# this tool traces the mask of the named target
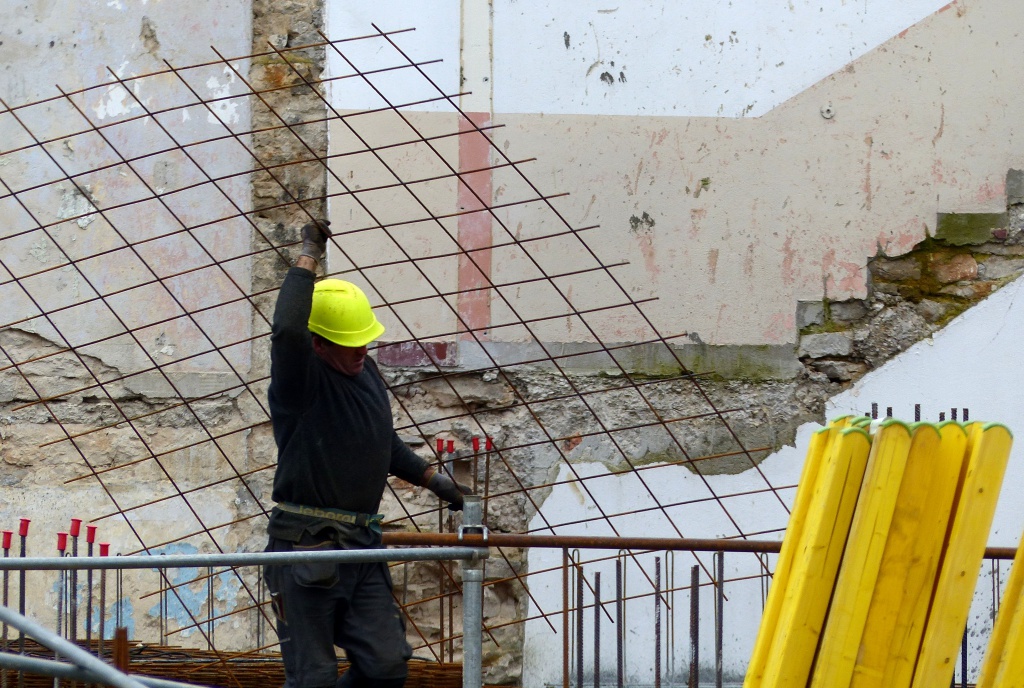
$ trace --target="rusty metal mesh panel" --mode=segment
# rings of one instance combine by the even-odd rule
[[[97,498],[88,503],[87,521],[113,527],[124,551],[165,551],[178,544],[204,551],[230,550],[257,542],[271,506],[269,486],[275,464],[266,397],[269,324],[278,283],[297,251],[297,229],[266,221],[280,210],[316,217],[327,201],[336,219],[327,273],[364,284],[390,331],[377,352],[394,395],[398,432],[485,495],[490,527],[513,532],[637,534],[629,524],[659,522],[679,536],[746,537],[760,533],[758,524],[738,522],[729,501],[763,493],[785,510],[768,478],[741,492],[718,494],[700,468],[703,462],[728,459],[756,469],[767,447],[745,447],[728,420],[739,409],[718,407],[677,354],[678,336],[661,333],[616,273],[621,264],[602,260],[594,227],[573,227],[560,209],[560,197],[530,180],[530,160],[515,159],[491,139],[498,125],[459,109],[459,94],[444,92],[401,48],[401,32],[373,32],[357,38],[228,58],[122,79],[111,70],[108,82],[31,103],[0,103],[0,382],[9,435],[31,429],[20,444],[24,466],[45,461],[68,486],[88,485]],[[453,600],[459,581],[442,566],[417,590],[403,585],[403,601],[423,652],[443,661],[453,655]],[[450,530],[453,517],[420,491],[395,483],[385,505],[391,530]],[[205,636],[209,621],[241,614],[269,619],[257,579],[238,573],[237,585],[248,602],[229,610],[193,609],[189,626]],[[702,477],[706,494],[681,500],[649,471],[673,463]],[[325,95],[331,80],[356,82],[381,103],[373,110],[341,111]],[[544,496],[565,483],[577,487],[587,515],[568,519],[545,509]],[[531,596],[520,552],[497,552],[507,574],[487,581]],[[322,99],[322,117],[304,121],[282,107],[282,99],[297,88]],[[312,76],[305,57],[311,49],[333,52],[349,69],[329,80]],[[282,84],[258,89],[248,81],[252,63],[273,60]],[[630,480],[629,504],[601,502],[602,481]],[[579,470],[577,458],[591,447],[612,458],[606,471]],[[718,522],[695,524],[691,508],[717,504]],[[290,154],[287,162],[268,158],[260,144],[269,138]],[[396,73],[419,84],[415,92],[394,92]],[[310,179],[327,176],[327,193],[310,196]],[[332,145],[326,156],[318,138],[331,129]],[[415,109],[429,102],[435,115],[423,118]],[[466,147],[479,152],[474,161],[459,156]],[[162,588],[178,596],[184,582]],[[562,610],[539,609],[544,618]]]

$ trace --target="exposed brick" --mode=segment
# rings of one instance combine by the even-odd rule
[[[987,279],[1000,279],[1017,274],[1024,271],[1024,258],[1011,258],[1000,256],[991,256],[979,263],[979,269],[978,274],[980,278]]]
[[[801,336],[798,357],[821,358],[835,356],[848,356],[852,350],[852,341],[850,335],[844,332],[828,332]]]
[[[956,284],[947,286],[942,288],[939,293],[944,295],[957,297],[974,301],[984,298],[991,294],[994,288],[994,283],[990,282],[971,282],[964,284]]]
[[[454,360],[449,360],[449,356],[454,353],[446,342],[404,342],[393,344],[388,344],[377,347],[375,353],[377,361],[382,365],[399,366],[424,366],[452,364]]]
[[[811,365],[813,369],[827,376],[831,381],[840,382],[847,382],[856,378],[867,372],[868,367],[866,363],[856,361],[823,359],[821,360],[815,360]]]
[[[903,258],[901,259],[876,259],[871,262],[870,268],[874,277],[887,281],[901,281],[910,279],[916,280],[921,278],[921,266],[915,258]]]
[[[796,322],[798,330],[814,325],[821,325],[824,321],[824,304],[820,301],[798,301],[796,313]]]
[[[951,284],[957,282],[976,279],[978,275],[978,264],[975,258],[969,254],[963,253],[950,256],[943,254],[935,254],[930,257],[928,263],[929,272],[939,282],[943,284]]]
[[[868,311],[863,301],[857,300],[847,300],[849,301],[836,302],[830,303],[830,309],[832,320],[836,322],[845,323],[850,323],[855,322],[863,318],[867,315]]]

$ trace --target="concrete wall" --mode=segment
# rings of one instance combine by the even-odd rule
[[[187,309],[209,307],[241,296],[231,280],[249,287],[249,260],[226,261],[224,268],[194,272],[188,279],[172,276],[208,261],[211,253],[222,260],[248,252],[249,226],[238,219],[192,233],[190,241],[158,238],[231,210],[226,198],[245,209],[251,207],[249,180],[245,175],[224,180],[218,189],[173,192],[238,169],[245,153],[231,140],[191,148],[194,164],[183,155],[141,159],[121,166],[122,155],[128,158],[225,134],[225,129],[249,129],[248,99],[228,99],[180,112],[180,120],[163,119],[163,129],[132,120],[148,110],[195,101],[189,86],[203,98],[226,97],[239,92],[239,77],[224,65],[169,75],[166,61],[178,67],[214,60],[213,43],[228,56],[248,54],[251,44],[251,5],[247,2],[207,2],[184,14],[170,3],[114,3],[43,2],[6,4],[4,25],[0,29],[0,94],[10,108],[105,83],[111,85],[0,116],[0,133],[6,150],[99,127],[103,130],[71,137],[56,151],[30,150],[5,156],[3,175],[17,190],[77,174],[73,179],[2,201],[4,266],[18,276],[105,251],[83,271],[69,271],[48,290],[35,289],[40,309],[69,308],[49,322],[38,319],[21,326],[59,343],[58,328],[75,344],[113,336],[124,328],[102,303],[83,304],[99,290],[126,290],[111,300],[112,309],[122,311],[126,327],[141,328],[174,310],[176,300]],[[210,309],[193,323],[183,319],[139,331],[139,347],[119,340],[89,351],[125,374],[209,350],[210,341],[198,330],[222,328],[226,342],[243,340],[251,334],[251,319],[245,304]],[[177,367],[186,394],[213,391],[217,374],[249,367],[249,346],[237,346],[218,356],[199,357]],[[39,312],[19,289],[4,287],[10,323]],[[167,393],[167,383],[150,374],[129,382],[141,394]],[[156,193],[166,193],[166,198],[107,213],[97,211]],[[49,237],[38,231],[8,239],[38,223],[51,224],[72,217],[72,221],[54,226]],[[119,84],[117,80],[161,71],[165,74]],[[141,242],[137,252],[117,251],[128,241]],[[236,65],[243,75],[248,71],[247,61]],[[90,175],[82,171],[105,168]]]
[[[790,352],[797,339],[796,301],[864,297],[867,260],[876,253],[900,254],[936,230],[937,213],[1004,212],[1004,176],[1024,155],[1013,134],[1015,88],[1008,68],[1019,50],[1020,3],[988,0],[974,3],[915,2],[911,3],[759,3],[756,13],[718,2],[687,10],[668,2],[607,8],[593,2],[548,9],[511,2],[492,2],[489,23],[480,26],[463,17],[464,34],[477,41],[456,52],[457,3],[431,4],[429,12],[417,3],[390,3],[375,13],[382,28],[418,27],[416,33],[394,37],[416,59],[447,58],[431,68],[442,88],[457,90],[458,68],[473,64],[484,76],[461,87],[474,92],[461,106],[505,126],[493,133],[498,146],[514,158],[539,158],[526,169],[544,193],[571,192],[558,206],[574,226],[601,225],[588,239],[606,262],[630,260],[630,268],[618,271],[634,298],[658,297],[647,310],[665,335],[688,332],[708,345],[766,345]],[[357,33],[369,10],[359,3],[334,3],[329,24],[336,35]],[[636,330],[612,316],[594,321],[610,341],[635,339]],[[369,94],[353,87],[333,91],[338,107],[375,105]],[[505,226],[529,225],[530,215],[515,207],[499,217]],[[395,78],[394,92],[419,93],[419,77]],[[586,334],[554,329],[543,334],[553,341],[576,341]],[[495,280],[514,279],[516,265],[494,265]],[[496,177],[492,184],[495,198],[513,190]],[[526,296],[521,311],[543,305]]]
[[[175,192],[214,177],[247,169],[250,157],[231,139],[190,148],[195,164],[179,152],[125,163],[117,151],[130,158],[251,128],[248,98],[233,99],[249,69],[248,61],[185,71],[178,78],[166,69],[218,60],[211,44],[228,57],[251,53],[254,8],[245,0],[182,4],[166,2],[80,1],[0,2],[0,98],[12,109],[37,100],[40,104],[0,115],[0,149],[8,151],[42,139],[68,137],[56,144],[4,156],[0,172],[5,198],[0,203],[1,319],[14,327],[0,331],[3,373],[0,377],[0,525],[16,529],[20,517],[32,518],[29,555],[53,553],[56,531],[67,531],[71,516],[98,523],[100,540],[113,543],[113,554],[134,551],[143,542],[166,542],[211,522],[237,518],[240,496],[232,486],[212,489],[190,509],[176,489],[195,489],[225,467],[225,457],[251,469],[245,413],[238,404],[237,391],[227,392],[252,367],[252,312],[240,296],[251,288],[250,225],[238,218],[184,235],[162,236],[252,207],[250,177],[240,174],[200,190]],[[124,619],[132,634],[149,635],[157,621],[156,600],[141,601]],[[31,614],[50,619],[56,602],[56,588],[33,584],[29,599]],[[196,102],[186,83],[204,99],[223,98],[210,105],[176,110],[172,119],[132,121],[147,111]],[[225,611],[238,607],[238,581],[218,578],[214,593]],[[81,476],[141,460],[141,467],[108,477],[105,487]],[[218,534],[227,549],[250,547],[247,530]],[[206,591],[183,589],[184,601],[195,614],[203,607]],[[137,587],[129,575],[121,601],[110,590],[110,609],[129,602]],[[66,403],[16,408],[52,394]],[[170,399],[213,395],[186,408]],[[196,551],[196,541],[171,545],[165,551]],[[145,196],[152,200],[115,211],[101,211]],[[10,279],[49,270],[22,283],[33,299]],[[20,204],[7,194],[38,183],[41,188],[19,194]],[[179,317],[182,309],[207,309],[192,319]],[[120,508],[130,509],[131,521],[110,517]],[[160,71],[164,74],[120,84],[116,81]],[[188,624],[184,608],[176,604],[172,616]],[[224,262],[220,268],[198,269],[213,257]],[[170,405],[185,413],[174,418],[159,412]],[[137,418],[136,423],[113,426],[124,414]],[[75,269],[64,264],[98,253]],[[20,234],[40,224],[52,225],[49,230]],[[120,290],[104,304],[94,296]],[[79,346],[77,354],[58,352],[64,345]],[[224,354],[195,354],[225,345]],[[9,358],[33,363],[12,369]],[[33,316],[64,307],[48,319]],[[153,573],[141,584],[152,589]],[[212,443],[210,433],[228,433]],[[135,242],[137,253],[123,248]]]

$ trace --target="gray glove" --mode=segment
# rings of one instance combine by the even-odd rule
[[[314,222],[310,222],[303,226],[301,230],[301,236],[303,241],[300,255],[307,256],[320,263],[326,250],[327,239],[331,236],[330,224],[330,220],[319,220]]]
[[[440,498],[449,502],[449,510],[456,511],[462,510],[463,506],[463,496],[467,494],[472,494],[472,489],[468,486],[457,483],[446,475],[440,472],[435,472],[424,486]]]

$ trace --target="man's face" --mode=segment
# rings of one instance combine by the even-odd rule
[[[314,352],[335,370],[347,376],[357,376],[363,369],[367,352],[367,347],[347,347],[336,344],[316,335],[313,339]]]

